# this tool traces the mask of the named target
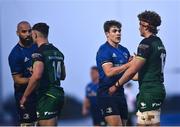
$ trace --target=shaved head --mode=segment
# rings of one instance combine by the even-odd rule
[[[30,23],[26,21],[22,21],[18,23],[17,27],[17,31],[16,32],[19,38],[20,42],[20,44],[26,47],[27,46],[31,45],[33,41],[32,40],[31,34],[32,35]]]
[[[28,25],[30,28],[30,23],[26,21],[22,21],[18,23],[17,27],[17,31],[21,30],[21,29],[23,25]]]

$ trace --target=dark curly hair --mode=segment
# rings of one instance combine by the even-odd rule
[[[138,17],[139,20],[142,21],[149,23],[148,30],[154,34],[157,34],[158,32],[157,27],[161,25],[161,17],[157,13],[153,11],[149,11],[145,10],[145,11],[139,14]]]
[[[110,21],[106,21],[104,24],[104,32],[109,32],[110,28],[113,26],[115,26],[119,28],[120,29],[122,25],[121,24],[121,23],[115,20],[108,20]]]
[[[32,30],[36,30],[43,34],[43,35],[46,39],[48,36],[49,30],[49,26],[45,23],[39,23],[35,24],[32,28]]]

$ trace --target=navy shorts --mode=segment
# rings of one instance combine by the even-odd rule
[[[97,106],[96,109],[91,110],[93,109],[90,110],[91,112],[93,123],[93,125],[98,126],[105,126],[106,124],[104,117],[103,117],[101,112],[99,108]]]
[[[19,122],[22,123],[31,123],[37,121],[36,106],[36,97],[35,93],[34,93],[28,97],[26,102],[24,106],[25,106],[25,109],[22,109],[20,106],[20,100],[22,97],[23,93],[15,93],[16,105],[19,118]]]
[[[98,100],[97,101],[102,113],[102,114],[104,117],[112,115],[120,115],[121,119],[127,120],[128,116],[128,113],[127,104],[126,100],[124,96],[98,96]]]

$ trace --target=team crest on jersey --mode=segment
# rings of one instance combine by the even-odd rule
[[[145,44],[140,44],[138,47],[138,48],[145,49],[149,48],[149,45]]]
[[[152,107],[157,107],[161,106],[161,102],[159,103],[152,103]]]
[[[142,102],[140,103],[142,107],[141,108],[141,109],[145,109],[146,107],[146,103]]]
[[[128,58],[128,54],[124,52],[123,54],[126,59]]]
[[[33,53],[32,56],[32,58],[35,58],[42,57],[42,55],[38,53]]]
[[[23,116],[23,119],[29,119],[30,118],[29,114],[25,113]]]

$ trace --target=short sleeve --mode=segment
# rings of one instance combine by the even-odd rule
[[[138,47],[137,54],[137,56],[147,59],[149,57],[150,53],[150,51],[151,47],[149,42],[148,41],[147,42],[145,38],[144,40],[142,40]]]
[[[44,62],[44,59],[42,53],[38,52],[36,52],[32,54],[32,58],[34,62],[36,61],[40,61]]]
[[[100,65],[104,65],[103,64],[108,62],[112,62],[112,58],[110,53],[108,49],[107,51],[106,48],[100,48],[98,52],[97,53],[97,61]]]
[[[11,53],[8,58],[8,60],[11,72],[12,75],[23,73],[22,70],[23,72],[23,68],[22,63],[24,62],[23,59],[14,53],[15,54]]]

